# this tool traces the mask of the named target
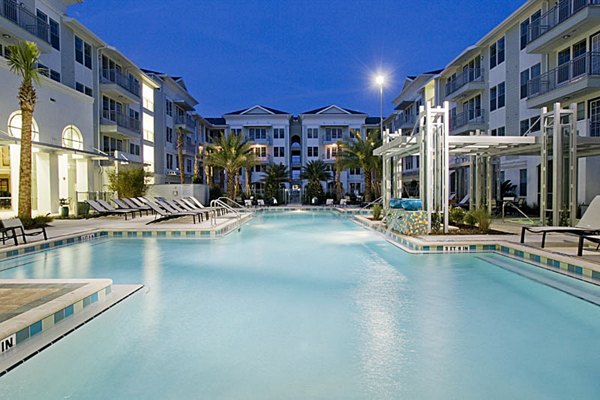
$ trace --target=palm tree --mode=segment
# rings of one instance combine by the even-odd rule
[[[374,149],[381,145],[380,135],[378,130],[371,130],[363,140],[363,138],[360,131],[352,131],[351,137],[344,141],[341,151],[338,151],[337,157],[341,159],[342,164],[350,168],[362,168],[365,182],[365,188],[364,193],[365,197],[365,201],[370,202],[373,185],[373,173],[377,170],[378,166],[381,162],[381,159],[373,154]]]
[[[33,83],[39,83],[39,72],[37,66],[40,56],[40,52],[36,44],[32,42],[27,41],[17,43],[8,47],[9,53],[8,64],[11,71],[21,76],[22,80],[18,95],[21,113],[21,138],[20,161],[18,210],[18,217],[31,218],[32,198],[31,176],[32,164],[32,124],[33,114],[37,98],[36,92]]]
[[[281,199],[279,196],[279,190],[282,183],[289,181],[289,172],[287,166],[281,163],[279,164],[270,164],[266,166],[265,175],[261,178],[261,182],[265,183],[265,198],[270,199],[275,197],[281,203]]]
[[[336,160],[334,166],[335,175],[334,176],[334,189],[338,202],[343,196],[343,188],[341,180],[341,173],[346,167],[344,164],[344,159],[336,155]],[[337,144],[337,150],[339,154],[343,146],[343,142],[339,141]]]
[[[315,197],[319,198],[323,196],[323,190],[321,182],[330,179],[330,172],[328,169],[327,164],[320,160],[314,160],[308,162],[306,165],[302,167],[300,178],[308,180],[306,195],[308,199]]]
[[[185,137],[185,131],[181,126],[177,128],[177,139],[178,161],[178,165],[180,176],[180,183],[184,185],[185,181],[184,164],[183,153]]]
[[[256,164],[256,158],[249,143],[245,141],[242,134],[236,134],[232,133],[228,135],[222,133],[215,143],[208,145],[208,151],[205,157],[205,163],[210,166],[223,168],[226,172],[227,186],[227,196],[232,199],[236,197],[236,177],[239,173],[240,169],[246,167],[250,162]]]

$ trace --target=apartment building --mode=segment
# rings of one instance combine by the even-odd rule
[[[441,105],[445,100],[450,103],[450,135],[480,135],[503,136],[540,135],[540,114],[542,106],[552,110],[557,101],[565,108],[576,103],[578,135],[583,136],[599,136],[600,70],[600,58],[596,57],[600,43],[600,0],[562,0],[558,2],[542,0],[532,0],[527,2],[475,44],[465,49],[433,77],[427,74],[408,78],[401,93],[394,101],[397,109],[393,118],[388,118],[385,125],[393,132],[401,128],[408,129],[413,122],[414,112],[425,98],[415,94],[429,86],[437,95],[430,96],[432,105]],[[495,169],[497,183],[508,180],[516,185],[516,195],[530,204],[539,204],[539,185],[540,158],[537,154],[529,156],[510,156],[501,158]],[[599,167],[600,157],[588,157],[579,160],[578,202],[587,204],[600,190],[600,182],[589,178],[589,172]],[[451,193],[461,199],[468,191],[470,178],[468,158],[454,157],[451,162]],[[405,181],[415,175],[414,159],[405,168]]]
[[[369,117],[364,113],[333,105],[322,107],[296,115],[267,106],[256,105],[245,109],[227,113],[218,118],[202,118],[205,123],[200,133],[203,143],[212,143],[217,135],[234,133],[241,134],[250,142],[259,162],[251,171],[250,183],[253,193],[262,194],[265,186],[261,181],[267,165],[272,163],[286,165],[290,173],[290,183],[285,185],[290,191],[291,201],[299,201],[301,191],[306,183],[300,177],[302,169],[309,161],[323,160],[332,172],[332,180],[323,183],[323,190],[333,192],[333,170],[338,149],[337,142],[350,137],[352,131],[359,131],[363,137],[372,129],[379,129],[380,117]],[[341,179],[344,191],[360,194],[364,191],[364,178],[360,169],[351,169],[342,172]],[[213,183],[225,183],[224,178],[210,168],[207,174]],[[245,180],[245,170],[240,179]]]
[[[183,136],[183,162],[184,174],[186,183],[191,183],[197,161],[198,149],[198,129],[201,125],[202,121],[194,109],[198,102],[188,91],[183,78],[145,69],[143,71],[151,77],[159,86],[154,93],[154,115],[144,115],[144,119],[153,119],[154,133],[144,131],[144,139],[154,143],[152,154],[144,154],[144,160],[146,164],[150,164],[153,175],[153,183],[159,184],[170,183],[180,183],[180,169],[178,146],[178,135],[181,130]]]

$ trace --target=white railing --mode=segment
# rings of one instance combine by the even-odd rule
[[[241,229],[241,219],[242,221],[241,213],[237,210],[230,206],[219,198],[220,199],[215,199],[210,202],[210,207],[217,208],[223,208],[234,215],[236,218],[238,231],[242,230]],[[216,219],[216,213],[213,213],[213,216],[211,220],[211,226],[217,226]],[[226,196],[225,199],[229,199]]]

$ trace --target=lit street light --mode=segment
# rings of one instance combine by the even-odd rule
[[[377,75],[375,79],[376,83],[379,85],[380,93],[380,134],[383,139],[383,88],[384,80],[385,80],[383,75]]]

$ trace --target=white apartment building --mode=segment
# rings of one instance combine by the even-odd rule
[[[351,131],[359,131],[364,138],[369,129],[379,129],[380,118],[369,117],[364,113],[332,105],[305,112],[297,115],[265,106],[256,105],[245,109],[227,113],[219,118],[202,118],[206,123],[199,132],[203,143],[211,143],[215,137],[223,133],[227,134],[234,133],[242,134],[250,143],[259,160],[259,164],[253,168],[250,180],[252,192],[262,196],[264,189],[262,180],[267,165],[272,163],[287,165],[290,175],[290,181],[285,187],[290,190],[291,201],[300,201],[300,194],[306,183],[300,177],[302,169],[309,161],[318,160],[324,161],[332,172],[330,181],[322,182],[324,191],[333,193],[333,169],[337,153],[337,141],[350,137]],[[360,169],[351,169],[342,172],[341,177],[344,192],[361,194],[364,190],[364,178]],[[225,183],[224,177],[211,172],[213,183]],[[245,180],[245,170],[240,179]]]
[[[425,98],[414,95],[428,86],[440,94],[432,97],[431,105],[441,105],[445,100],[451,103],[450,135],[482,135],[501,136],[540,135],[540,114],[542,106],[552,110],[557,101],[565,108],[575,103],[577,110],[577,127],[579,136],[600,136],[600,52],[600,0],[564,0],[558,1],[532,0],[527,2],[481,39],[453,59],[437,76],[421,75],[422,79],[408,79],[401,93],[393,103],[401,109],[385,122],[391,131],[409,127],[412,115],[411,107],[417,108]],[[497,182],[508,180],[517,185],[516,194],[530,205],[539,204],[539,184],[540,156],[504,156],[496,168]],[[578,202],[588,204],[594,196],[600,192],[600,181],[590,178],[590,172],[599,167],[600,157],[587,157],[579,160]],[[460,199],[469,189],[468,159],[454,158],[452,163],[454,172],[450,190]],[[406,174],[410,176],[413,171],[407,167]]]
[[[149,156],[154,153],[153,142],[144,140],[142,132],[152,133],[154,129],[152,119],[143,122],[142,117],[153,115],[154,92],[159,86],[118,50],[110,46],[76,20],[66,15],[67,7],[80,1],[38,0],[23,1],[1,0],[0,5],[0,54],[6,58],[9,45],[26,40],[36,42],[41,52],[39,67],[44,75],[37,86],[38,100],[34,114],[33,156],[33,211],[39,214],[58,212],[59,199],[68,199],[71,212],[77,212],[77,203],[86,199],[90,193],[106,190],[106,171],[117,163],[144,163],[144,149]],[[6,125],[0,126],[0,206],[5,214],[14,215],[17,211],[19,168],[19,144],[21,121],[17,96],[20,78],[9,70],[5,58],[0,58],[0,79],[3,84],[3,95],[0,101],[0,118]]]
[[[152,164],[151,169],[154,175],[153,182],[157,184],[172,183],[180,183],[179,160],[177,140],[179,129],[182,129],[184,135],[183,158],[183,165],[186,184],[190,183],[195,170],[194,165],[197,161],[198,147],[198,129],[200,122],[194,108],[199,102],[189,93],[182,77],[173,77],[163,73],[149,70],[143,70],[160,86],[154,93],[154,115],[144,115],[144,119],[153,119],[154,132],[152,136],[149,132],[144,131],[144,139],[154,144],[153,151],[151,155],[144,152],[144,160],[146,164]]]

